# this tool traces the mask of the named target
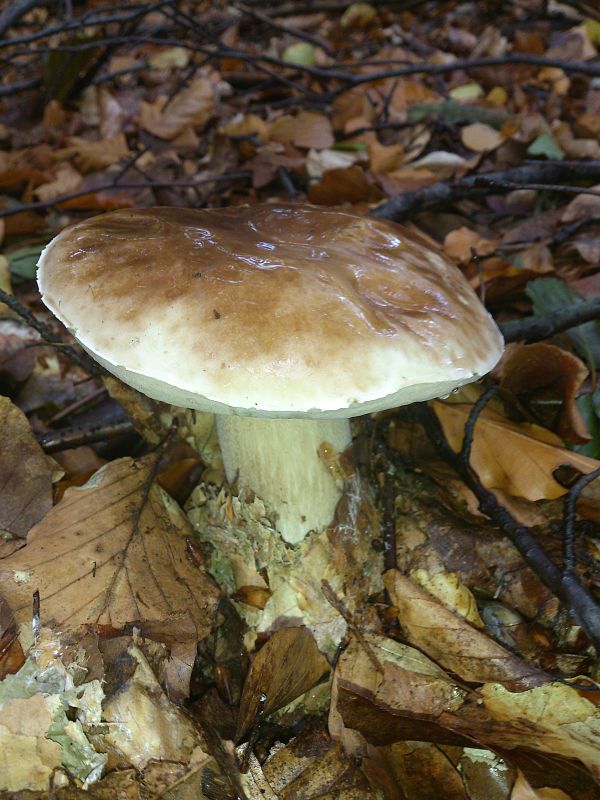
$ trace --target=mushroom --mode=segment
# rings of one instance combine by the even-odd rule
[[[349,418],[440,396],[487,373],[501,357],[503,342],[497,327],[459,270],[425,239],[394,224],[341,211],[305,206],[258,204],[250,207],[202,210],[171,208],[119,210],[86,220],[63,231],[46,247],[39,261],[38,279],[43,301],[93,357],[117,377],[151,397],[171,404],[215,413],[227,479],[254,491],[265,503],[286,543],[297,543],[310,531],[328,526],[341,492],[321,456],[343,451],[351,441]]]

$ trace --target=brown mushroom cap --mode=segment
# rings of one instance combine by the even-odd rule
[[[304,206],[257,205],[249,207],[203,210],[168,208],[122,210],[100,215],[65,230],[50,243],[40,258],[38,278],[44,302],[91,354],[110,371],[151,397],[186,407],[216,412],[275,417],[351,416],[439,396],[488,372],[500,358],[503,342],[498,329],[459,270],[425,240],[392,223],[340,211]]]

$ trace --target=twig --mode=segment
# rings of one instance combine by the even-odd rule
[[[470,175],[455,181],[442,181],[415,191],[399,194],[372,210],[371,214],[375,217],[399,221],[419,212],[464,199],[511,191],[516,186],[520,188],[527,183],[535,183],[547,188],[549,184],[556,184],[568,180],[579,180],[592,182],[600,180],[600,160],[588,161],[557,161],[531,162],[522,166],[480,175]],[[510,188],[502,184],[511,184]]]
[[[134,432],[135,428],[129,420],[123,415],[100,422],[62,429],[37,435],[37,440],[47,454],[95,443],[108,441]]]
[[[600,468],[580,477],[570,489],[567,495],[564,506],[564,565],[565,573],[571,575],[575,574],[574,530],[575,516],[575,506],[583,490],[592,482],[600,476]]]
[[[15,0],[9,4],[0,15],[0,36],[4,35],[7,31],[32,9],[49,5],[49,0]]]
[[[528,317],[521,320],[502,323],[499,326],[507,343],[516,341],[529,342],[534,342],[549,338],[558,333],[586,322],[600,319],[600,296],[592,299],[567,306],[544,315]]]
[[[238,9],[244,14],[264,23],[275,30],[289,35],[300,40],[305,41],[323,50],[329,56],[333,58],[336,52],[325,42],[320,37],[314,36],[294,26],[283,23],[279,23],[261,11],[250,7],[244,3],[240,2],[235,2],[234,7]]]
[[[98,376],[105,374],[101,367],[84,353],[65,343],[47,326],[35,317],[27,307],[22,304],[12,295],[0,289],[0,302],[4,303],[20,317],[27,325],[35,330],[39,333],[43,340],[53,345],[58,345],[64,353],[83,369],[91,375]]]
[[[371,663],[376,671],[382,674],[384,670],[372,647],[367,641],[354,620],[351,613],[336,594],[328,581],[324,578],[321,582],[321,588],[325,597],[332,607],[340,614],[347,624],[349,629],[356,637]]]
[[[478,476],[470,466],[465,468],[463,460],[449,445],[437,416],[427,404],[418,404],[418,412],[427,433],[436,450],[446,462],[450,464],[475,495],[479,503],[480,510],[500,527],[520,553],[527,564],[537,576],[567,607],[590,638],[597,650],[600,651],[600,606],[588,589],[582,585],[575,573],[564,572],[550,559],[535,538],[531,530],[518,522],[506,508],[500,504],[495,495],[483,486]]]
[[[129,190],[184,187],[193,188],[200,185],[214,183],[222,183],[249,178],[252,174],[249,170],[236,173],[192,180],[180,180],[149,183],[133,182],[116,183],[113,181],[108,184],[79,190],[57,196],[51,200],[39,201],[14,206],[0,210],[0,218],[9,217],[24,211],[38,210],[56,206],[74,199],[88,195],[125,189]]]

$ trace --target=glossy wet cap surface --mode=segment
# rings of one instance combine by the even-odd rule
[[[458,269],[439,251],[394,223],[310,206],[261,205],[239,208],[200,210],[168,208],[122,210],[98,216],[63,231],[41,255],[38,278],[44,302],[109,370],[151,396],[177,404],[217,411],[285,416],[347,416],[436,396],[489,371],[501,355],[502,341],[497,328]]]

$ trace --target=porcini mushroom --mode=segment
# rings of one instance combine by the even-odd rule
[[[253,490],[266,503],[284,540],[294,543],[329,524],[340,492],[317,452],[323,444],[340,453],[351,441],[348,418],[439,396],[488,372],[500,358],[503,342],[497,327],[459,270],[426,240],[391,223],[344,212],[313,207],[258,204],[252,207],[202,210],[171,208],[121,210],[98,216],[66,229],[49,244],[40,258],[38,276],[43,301],[96,360],[122,380],[155,399],[217,414],[219,437],[228,479]]]

